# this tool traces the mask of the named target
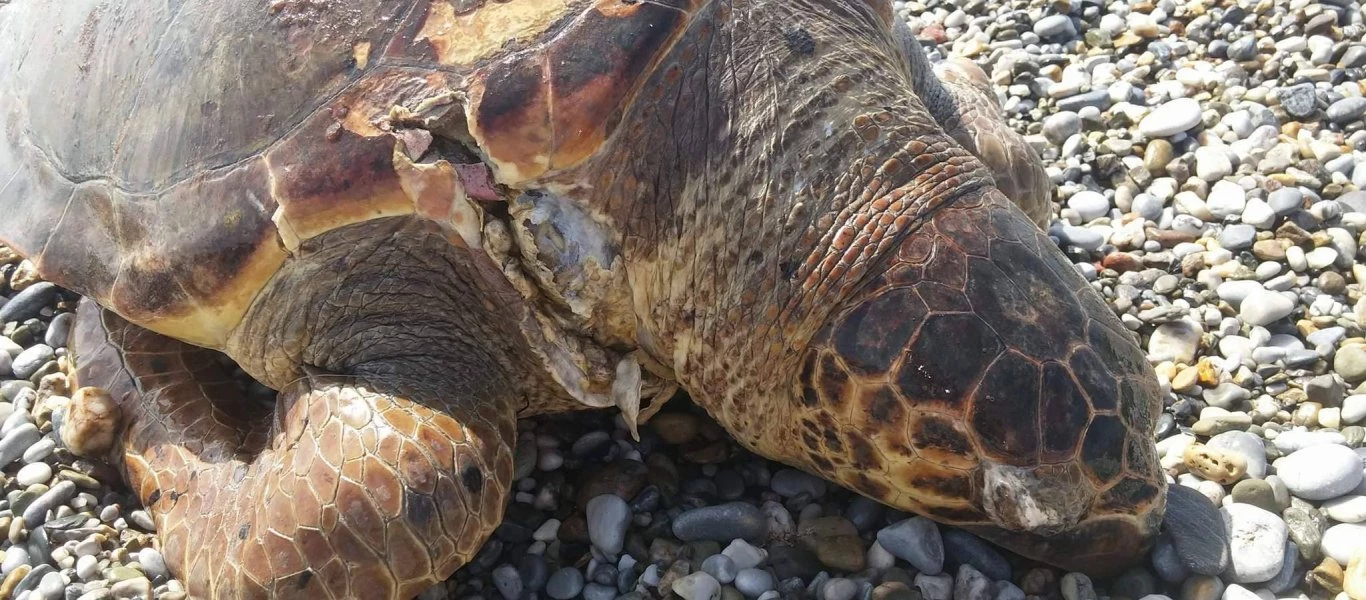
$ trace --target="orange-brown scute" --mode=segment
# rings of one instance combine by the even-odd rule
[[[538,177],[547,172],[574,166],[593,154],[615,130],[623,111],[655,66],[687,26],[694,7],[680,2],[676,7],[644,2],[625,4],[617,0],[600,0],[541,48],[517,54],[478,70],[470,87],[471,106],[468,111],[471,131],[480,147],[492,158],[502,182],[513,184]]]

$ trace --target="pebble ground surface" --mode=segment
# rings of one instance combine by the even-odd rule
[[[1012,122],[1042,153],[1056,185],[1059,213],[1049,232],[1140,340],[1163,383],[1167,401],[1155,437],[1175,485],[1166,529],[1150,556],[1121,576],[1101,581],[1023,561],[962,532],[883,507],[814,478],[746,453],[685,400],[677,400],[633,441],[617,418],[604,412],[522,422],[518,470],[505,521],[471,564],[421,597],[469,600],[682,598],[688,600],[1043,600],[1234,600],[1309,598],[1366,600],[1366,289],[1366,263],[1359,261],[1366,231],[1366,31],[1361,3],[1343,0],[1038,1],[930,0],[896,5],[933,54],[969,55],[988,67]],[[0,599],[184,598],[155,545],[152,522],[108,467],[72,456],[62,439],[60,423],[70,404],[63,349],[75,297],[37,278],[30,264],[0,247],[0,549]]]

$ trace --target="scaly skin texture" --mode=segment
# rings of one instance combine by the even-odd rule
[[[165,533],[169,567],[203,597],[316,597],[314,589],[402,599],[459,567],[497,524],[509,482],[514,415],[573,406],[550,382],[545,352],[566,334],[595,355],[636,355],[657,380],[677,382],[748,448],[838,481],[877,500],[968,527],[1027,556],[1096,575],[1138,561],[1162,514],[1164,483],[1148,441],[1158,401],[1150,369],[1106,306],[1001,192],[1001,155],[959,130],[987,131],[965,110],[926,90],[886,0],[712,0],[652,2],[518,0],[454,5],[440,0],[241,3],[209,3],[219,11],[132,4],[111,20],[87,4],[0,8],[0,24],[22,24],[0,54],[23,65],[0,76],[0,177],[11,182],[0,202],[20,217],[0,222],[0,236],[33,257],[46,277],[91,296],[144,328],[223,351],[281,395],[273,417],[247,418],[194,351],[110,318],[91,326],[96,359],[130,416],[122,464]],[[501,202],[527,191],[574,208],[588,247],[604,254],[600,319],[535,320],[558,311],[524,274],[538,267],[512,248]],[[506,190],[472,199],[448,160],[484,160]],[[569,358],[601,388],[615,387],[613,362]],[[141,54],[127,40],[166,40]],[[562,328],[536,340],[528,324]]]
[[[1160,403],[1155,378],[1131,335],[1040,231],[994,187],[990,169],[946,132],[917,94],[905,49],[877,5],[799,1],[710,4],[653,76],[621,127],[637,134],[611,140],[601,159],[580,172],[600,209],[623,227],[623,246],[645,347],[675,375],[692,397],[749,449],[845,484],[869,497],[949,523],[964,525],[1026,556],[1093,574],[1110,574],[1137,561],[1155,533],[1165,504],[1165,484],[1149,438]],[[667,140],[642,153],[639,140]]]
[[[501,519],[512,474],[516,411],[536,393],[522,369],[531,361],[508,335],[508,314],[496,301],[510,298],[430,224],[402,218],[370,222],[313,240],[264,293],[268,298],[249,315],[247,326],[262,340],[230,355],[281,390],[274,412],[252,408],[211,352],[139,328],[87,301],[80,309],[74,342],[78,384],[106,388],[122,408],[125,430],[116,463],[122,464],[129,484],[154,517],[168,565],[198,598],[411,598],[469,561]]]

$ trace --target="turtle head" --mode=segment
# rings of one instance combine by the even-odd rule
[[[1067,568],[1095,574],[1110,573],[1139,561],[1150,544],[1163,515],[1165,481],[1151,437],[1161,406],[1156,376],[1130,333],[1050,240],[998,191],[986,186],[962,192],[921,220],[830,316],[809,344],[797,386],[799,418],[794,431],[810,467],[874,499],[968,529],[1021,554]]]

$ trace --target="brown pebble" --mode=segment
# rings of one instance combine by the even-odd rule
[[[1326,556],[1309,574],[1307,578],[1316,586],[1326,591],[1330,594],[1335,594],[1344,591],[1344,572],[1340,565],[1333,559]]]
[[[872,600],[921,600],[922,597],[918,590],[912,590],[906,584],[899,582],[890,582],[881,584],[874,588],[872,595]]]
[[[120,417],[119,408],[107,391],[100,388],[86,386],[77,390],[73,396],[60,432],[61,440],[73,454],[91,458],[102,458],[112,447],[117,434]]]
[[[588,473],[580,482],[579,491],[576,497],[579,506],[584,509],[592,498],[605,494],[614,494],[629,503],[644,487],[649,469],[638,461],[621,459]]]
[[[699,421],[696,416],[688,413],[674,412],[661,412],[652,418],[649,423],[661,440],[670,445],[681,445],[693,440],[697,436],[700,426]]]
[[[24,579],[32,569],[31,565],[21,564],[9,573],[8,573],[0,584],[0,598],[8,599],[13,597],[14,591],[20,581]]]

